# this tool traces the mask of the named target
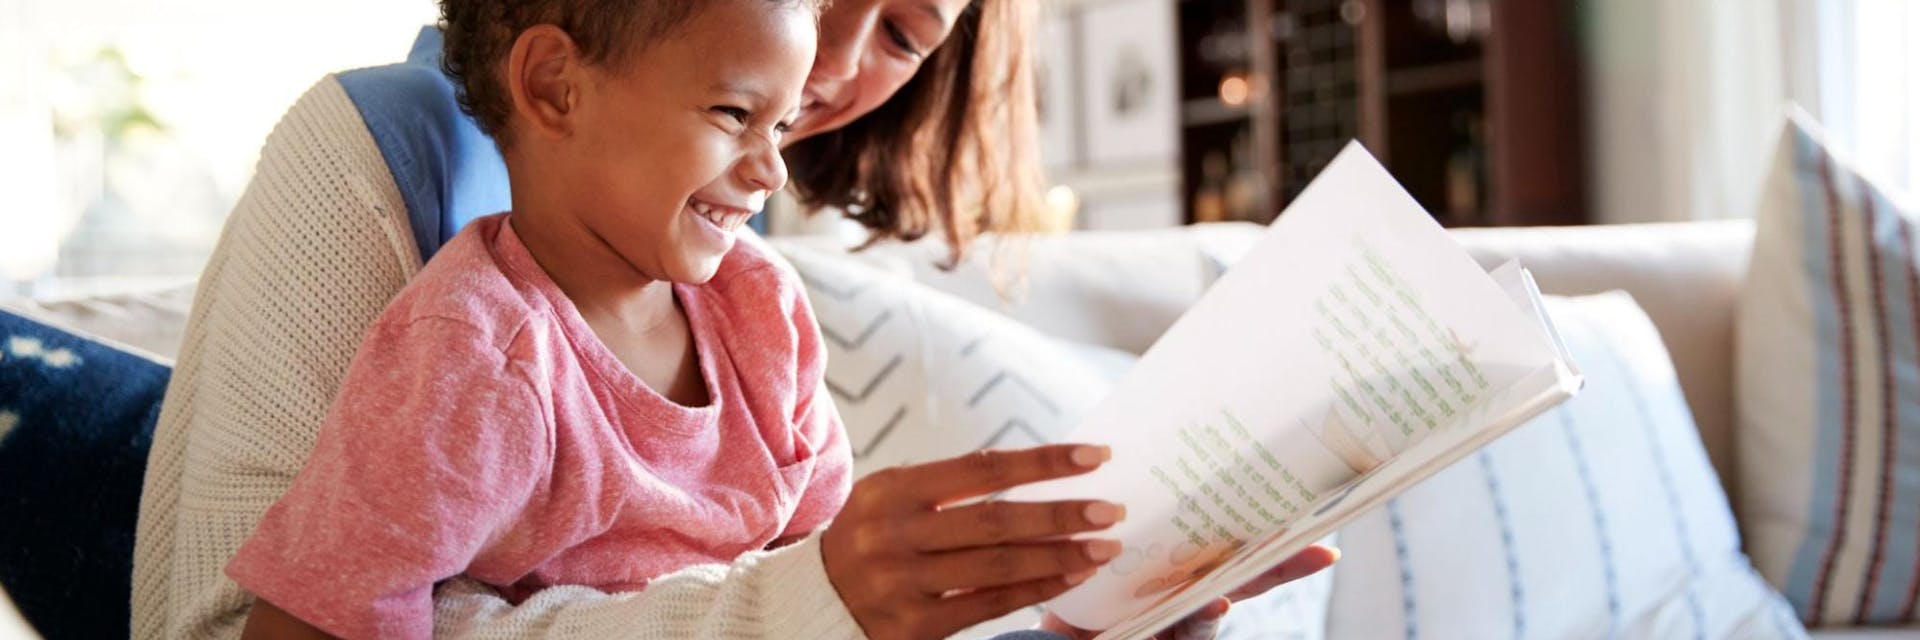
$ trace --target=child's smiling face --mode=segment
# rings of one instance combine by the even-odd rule
[[[716,0],[660,39],[642,44],[622,61],[587,65],[570,134],[561,142],[566,147],[548,159],[563,165],[542,173],[565,182],[559,193],[580,223],[634,269],[653,280],[699,283],[711,278],[746,220],[760,210],[770,194],[784,186],[788,175],[779,151],[781,137],[795,115],[815,51],[816,33],[812,12],[796,3],[761,0]]]

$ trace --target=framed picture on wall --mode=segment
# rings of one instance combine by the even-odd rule
[[[1035,34],[1035,64],[1041,153],[1045,166],[1050,169],[1076,166],[1080,161],[1078,144],[1080,107],[1075,98],[1077,67],[1073,9],[1048,5],[1043,8],[1042,24]]]
[[[1173,161],[1177,157],[1179,119],[1176,21],[1174,0],[1123,0],[1086,6],[1079,15],[1080,95],[1084,108],[1085,162],[1094,165]]]

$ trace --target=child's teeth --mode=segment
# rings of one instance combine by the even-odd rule
[[[741,213],[736,209],[724,209],[708,203],[696,201],[690,201],[690,207],[698,214],[710,221],[716,226],[727,231],[731,231],[741,225],[752,213]]]

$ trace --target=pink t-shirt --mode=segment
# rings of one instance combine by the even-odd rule
[[[225,570],[247,591],[330,633],[346,637],[427,637],[432,630],[432,587],[461,573],[490,585],[514,602],[550,585],[583,585],[606,591],[639,590],[652,578],[700,563],[723,563],[782,538],[819,529],[838,511],[848,491],[851,459],[839,418],[821,383],[825,356],[811,312],[795,277],[750,242],[738,242],[707,285],[673,285],[690,325],[711,403],[698,409],[678,405],[648,387],[617,360],[529,254],[502,214],[474,221],[442,250],[385,310],[364,339],[304,468]]]

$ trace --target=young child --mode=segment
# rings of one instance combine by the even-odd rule
[[[497,140],[508,165],[515,210],[472,222],[435,257],[371,326],[302,472],[226,568],[229,576],[259,599],[247,633],[261,634],[262,610],[344,637],[427,637],[433,629],[433,587],[456,575],[473,578],[517,602],[548,586],[582,585],[609,592],[638,590],[665,573],[791,542],[822,526],[846,500],[851,460],[838,417],[819,390],[825,355],[798,281],[735,232],[787,180],[778,142],[797,108],[814,53],[818,0],[571,1],[485,2],[442,0],[447,68],[464,86],[462,103]],[[823,594],[783,594],[804,604]]]

